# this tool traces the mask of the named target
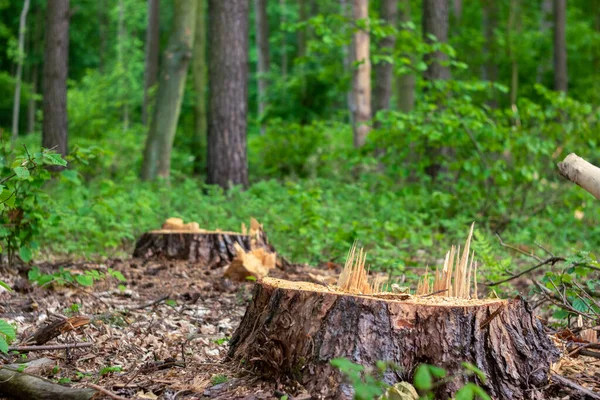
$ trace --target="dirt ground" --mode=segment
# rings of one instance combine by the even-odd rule
[[[228,341],[243,316],[252,293],[253,282],[235,283],[223,277],[223,269],[206,270],[183,262],[162,262],[131,259],[110,261],[102,264],[47,264],[38,266],[44,272],[52,272],[61,266],[73,272],[89,269],[104,271],[110,268],[120,271],[127,280],[125,290],[119,290],[117,280],[109,277],[89,288],[71,285],[39,288],[30,284],[25,274],[0,276],[6,282],[15,289],[14,293],[0,292],[0,317],[17,326],[19,339],[16,346],[34,331],[58,317],[86,316],[91,320],[89,324],[55,338],[47,344],[82,342],[94,343],[90,348],[29,352],[29,359],[44,357],[54,360],[56,366],[44,374],[51,380],[80,387],[93,383],[125,398],[151,399],[279,399],[287,394],[290,399],[310,399],[309,395],[301,390],[258,379],[238,366],[224,362],[228,349]],[[318,268],[295,266],[284,272],[276,269],[272,276],[284,279],[331,283],[337,276],[339,265],[325,264]],[[563,358],[560,372],[591,387],[600,380],[600,360],[585,360],[581,357],[577,359]],[[555,386],[547,388],[552,398],[569,398]],[[9,356],[4,362],[27,361],[23,357]]]

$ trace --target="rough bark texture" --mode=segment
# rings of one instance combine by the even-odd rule
[[[209,35],[211,42],[209,48],[209,96],[207,174],[207,183],[216,184],[226,189],[233,185],[248,186],[247,141],[247,114],[248,36],[248,0],[243,0],[209,0]]]
[[[193,153],[195,157],[194,168],[194,173],[202,173],[201,167],[205,152],[205,148],[207,129],[207,108],[206,104],[207,82],[206,41],[206,0],[200,0],[196,12],[196,23],[192,67],[195,94],[194,117],[194,127],[195,131],[193,145]]]
[[[384,380],[391,384],[404,380],[410,381],[415,368],[420,362],[443,366],[450,374],[459,372],[463,361],[472,362],[488,376],[488,382],[482,385],[494,399],[529,399],[529,389],[547,384],[550,362],[558,356],[558,352],[544,332],[542,325],[522,300],[495,300],[482,301],[477,305],[433,305],[410,300],[406,301],[340,294],[317,285],[303,283],[302,290],[296,289],[298,283],[265,278],[255,286],[252,300],[241,323],[230,341],[229,357],[235,360],[245,360],[245,365],[273,378],[285,376],[299,381],[316,398],[339,399],[352,399],[352,390],[328,361],[337,357],[344,357],[363,365],[372,365],[378,360],[392,361],[402,368],[398,373],[390,371],[384,375]],[[458,379],[440,387],[435,398],[449,398],[464,383]]]
[[[599,168],[573,153],[570,153],[563,161],[558,164],[559,171],[562,176],[578,185],[600,200],[600,168]]]
[[[259,247],[264,248],[270,252],[275,252],[274,248],[269,244],[266,234],[261,230],[255,238],[240,233],[224,232],[184,232],[153,231],[145,233],[136,244],[133,256],[146,259],[161,259],[184,260],[210,268],[221,267],[230,264],[237,254],[233,243],[238,243],[246,252]]]
[[[174,14],[173,25],[167,48],[164,53],[155,105],[151,124],[146,143],[142,168],[142,179],[152,180],[157,177],[168,178],[170,173],[171,152],[181,107],[189,63],[192,57],[192,49],[193,45],[197,0],[175,0],[174,5]]]
[[[146,35],[145,64],[144,87],[144,95],[142,111],[142,123],[147,125],[148,117],[148,110],[151,104],[149,90],[158,82],[159,64],[159,42],[160,38],[159,31],[159,23],[160,5],[159,0],[148,0],[148,25]]]
[[[257,69],[258,75],[258,114],[259,118],[263,117],[267,107],[266,98],[268,87],[268,80],[267,75],[270,69],[269,42],[269,35],[267,9],[267,0],[254,0],[255,7],[256,29],[256,44],[258,51],[258,64]],[[261,133],[264,133],[264,127],[261,125]]]
[[[56,0],[48,2],[46,14],[45,50],[43,80],[43,125],[42,146],[46,148],[55,148],[56,152],[64,156],[68,150],[67,140],[68,136],[67,115],[67,88],[69,41],[69,0]]]
[[[368,31],[360,29],[353,34],[353,61],[358,64],[353,70],[353,102],[354,146],[358,148],[364,145],[370,129],[368,123],[371,119],[372,115],[371,108],[371,68],[369,48],[370,39]],[[352,5],[353,17],[354,21],[364,20],[368,19],[368,0],[353,0]]]
[[[375,72],[375,89],[373,95],[373,115],[376,115],[379,111],[389,109],[393,86],[393,64],[385,61],[381,61],[374,66]],[[380,16],[389,26],[397,26],[397,20],[398,0],[381,0]],[[387,54],[393,54],[396,40],[394,35],[383,37],[379,42],[378,47],[385,50]]]
[[[553,6],[554,16],[554,82],[555,90],[566,93],[568,88],[567,57],[566,36],[566,0],[554,0]]]
[[[398,96],[397,103],[400,110],[407,113],[412,111],[414,107],[415,97],[415,75],[412,73],[407,73],[402,75],[398,76]],[[411,13],[410,0],[401,0],[400,22],[405,23],[412,20]],[[415,61],[413,57],[409,54],[404,56],[411,57],[411,62]]]
[[[0,393],[14,399],[31,400],[51,400],[55,399],[74,400],[90,400],[97,392],[91,389],[71,388],[60,385],[27,373],[22,373],[15,370],[10,370],[3,367],[0,371]],[[58,0],[52,0],[51,2]]]
[[[422,11],[423,12],[422,25],[424,40],[428,43],[432,42],[428,35],[432,35],[437,38],[437,42],[447,43],[448,39],[449,16],[448,3],[449,0],[423,0]],[[429,81],[438,80],[447,80],[451,77],[449,67],[441,64],[448,60],[448,56],[440,51],[436,51],[425,55],[424,60],[428,65],[427,69],[424,73],[424,78]]]

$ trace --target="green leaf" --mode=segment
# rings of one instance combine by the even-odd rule
[[[5,338],[1,335],[0,336],[0,352],[3,353],[8,353],[8,344]]]
[[[484,372],[482,371],[474,365],[468,362],[463,362],[462,365],[466,370],[471,372],[477,375],[481,382],[485,384],[487,379]]]
[[[455,400],[473,400],[474,398],[474,394],[473,390],[471,386],[469,386],[473,384],[467,384],[456,392]]]
[[[10,292],[12,292],[12,290],[10,286],[4,282],[0,280],[0,287],[4,288],[5,289]]]
[[[60,154],[52,153],[44,153],[43,155],[43,159],[45,163],[50,165],[67,166],[67,162],[62,158]]]
[[[72,170],[66,169],[61,172],[61,176],[66,180],[78,186],[81,185],[81,181],[80,181],[78,172],[74,170]]]
[[[435,366],[429,366],[429,370],[432,375],[437,378],[441,378],[445,377],[447,373],[445,369]]]
[[[422,391],[428,391],[432,389],[433,383],[432,377],[429,369],[429,365],[422,364],[417,367],[414,377],[414,385],[417,390]]]
[[[13,168],[13,169],[18,179],[25,179],[29,178],[30,174],[28,169],[27,168],[22,166],[20,166]]]
[[[24,246],[19,249],[19,255],[22,261],[26,263],[30,261],[33,257],[33,254],[31,249],[27,246]]]
[[[39,267],[35,266],[28,271],[28,279],[31,281],[36,281],[40,278],[41,274]]]
[[[575,310],[582,312],[589,312],[590,307],[588,303],[584,299],[578,298],[573,301],[572,305]]]
[[[77,275],[76,274],[75,279],[80,285],[88,287],[93,285],[94,280],[92,276],[86,275]]]
[[[8,341],[13,341],[16,337],[16,333],[12,325],[5,321],[0,319],[0,335],[6,337]]]

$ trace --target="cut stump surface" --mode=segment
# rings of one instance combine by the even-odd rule
[[[383,379],[390,384],[405,380],[411,382],[415,367],[424,362],[445,368],[449,374],[460,374],[462,370],[461,362],[471,362],[484,372],[488,378],[486,383],[477,382],[495,399],[517,399],[530,398],[530,390],[547,383],[551,362],[558,357],[558,352],[525,302],[519,299],[511,300],[488,299],[482,300],[469,300],[436,296],[422,297],[386,294],[378,295],[351,295],[329,287],[303,282],[293,282],[270,278],[265,278],[256,284],[252,300],[241,323],[230,342],[229,356],[265,374],[297,380],[317,398],[351,399],[353,394],[340,373],[328,363],[331,359],[342,357],[363,365],[374,365],[377,360],[391,361],[401,367],[400,371],[387,371]],[[462,377],[439,387],[437,398],[449,398],[467,381],[475,381],[475,377]]]

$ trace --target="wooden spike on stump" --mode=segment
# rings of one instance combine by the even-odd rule
[[[411,296],[404,300],[387,295],[357,295],[306,282],[292,282],[270,278],[265,278],[256,284],[252,300],[241,323],[230,342],[229,357],[272,378],[291,378],[300,382],[316,398],[339,399],[351,399],[353,394],[343,377],[329,362],[333,358],[344,357],[363,365],[372,365],[379,360],[391,361],[400,366],[401,371],[385,373],[384,380],[390,384],[405,380],[411,382],[415,368],[422,362],[445,368],[450,374],[461,374],[461,362],[471,362],[487,375],[487,384],[478,383],[495,399],[520,399],[529,398],[530,389],[547,384],[551,362],[557,358],[558,352],[545,333],[541,324],[524,301],[520,299],[510,300],[490,299],[482,300],[454,299],[434,296],[423,298]],[[474,377],[462,377],[438,388],[435,398],[450,398],[467,380],[476,382]]]

